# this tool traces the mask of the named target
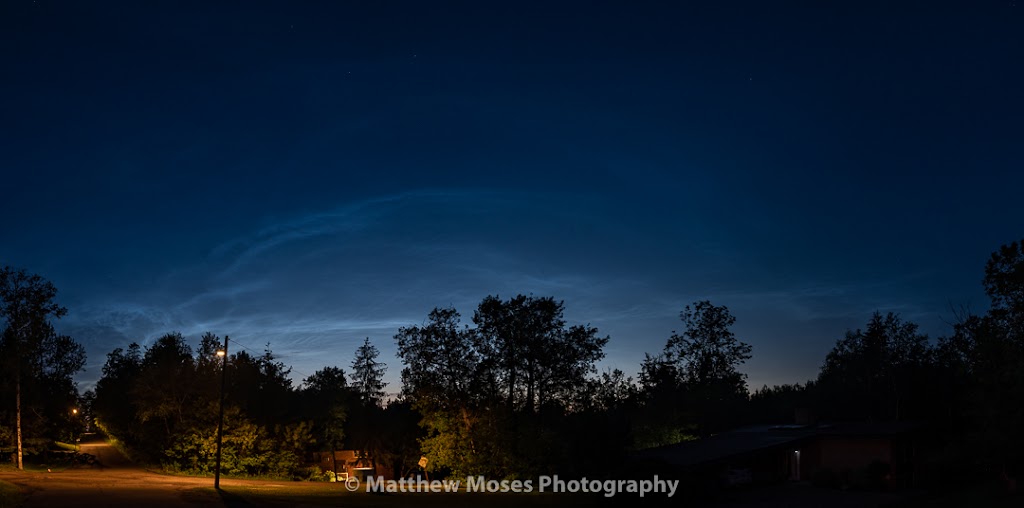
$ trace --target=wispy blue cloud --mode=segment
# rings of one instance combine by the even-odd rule
[[[679,328],[678,312],[687,304],[706,298],[729,307],[737,317],[737,335],[755,346],[755,356],[746,367],[752,384],[801,381],[814,375],[820,360],[845,329],[861,325],[873,310],[896,310],[920,318],[920,306],[895,304],[899,287],[916,279],[843,279],[841,274],[829,274],[829,280],[780,278],[767,273],[749,277],[757,257],[727,242],[696,236],[658,238],[660,248],[673,256],[653,255],[641,245],[632,250],[607,247],[636,240],[635,224],[603,206],[597,196],[496,191],[432,190],[394,194],[345,204],[328,210],[300,213],[209,247],[207,256],[149,284],[77,308],[72,320],[90,345],[90,374],[94,378],[106,352],[131,340],[145,344],[164,333],[178,330],[194,340],[205,331],[230,335],[248,347],[261,350],[267,343],[293,371],[296,382],[327,364],[347,367],[362,337],[370,337],[382,352],[392,390],[396,390],[400,367],[391,336],[401,327],[421,323],[434,306],[455,306],[469,323],[475,305],[486,295],[536,294],[564,299],[570,323],[590,323],[611,337],[603,366],[635,373],[645,353],[659,351],[672,331]]]

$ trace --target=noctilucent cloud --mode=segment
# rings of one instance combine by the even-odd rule
[[[600,369],[617,368],[635,376],[645,352],[657,353],[680,323],[677,314],[688,303],[706,298],[734,313],[738,338],[753,345],[753,358],[742,367],[751,388],[812,379],[835,341],[879,311],[899,313],[934,338],[948,333],[953,307],[986,308],[981,282],[985,260],[999,245],[1022,238],[1024,19],[1016,2],[781,6],[771,2],[640,3],[632,2],[249,2],[238,4],[6,1],[1,7],[0,263],[25,268],[54,282],[69,313],[57,326],[85,345],[89,358],[79,386],[92,387],[110,350],[178,330],[194,342],[208,330],[260,354],[267,344],[299,381],[325,365],[347,367],[364,336],[380,349],[393,393],[401,370],[392,337],[399,327],[423,323],[432,307],[455,306],[467,324],[483,296],[531,294],[563,300],[569,324],[591,323],[610,338]]]

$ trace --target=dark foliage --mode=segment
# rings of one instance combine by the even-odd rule
[[[430,474],[483,475],[494,478],[527,478],[542,474],[598,477],[626,459],[629,450],[680,442],[750,423],[789,423],[795,419],[874,422],[923,421],[933,434],[923,470],[932,481],[948,483],[972,477],[1011,479],[1021,471],[1024,439],[1024,248],[1019,241],[999,248],[985,265],[983,285],[992,303],[984,315],[959,310],[949,334],[931,342],[914,323],[894,313],[874,312],[863,327],[845,332],[825,358],[817,378],[801,384],[763,387],[749,394],[741,367],[751,356],[751,347],[732,334],[735,319],[726,307],[699,300],[681,311],[682,332],[672,332],[662,351],[645,357],[637,381],[616,370],[596,371],[608,340],[589,325],[568,325],[563,318],[564,304],[547,296],[485,297],[474,311],[471,327],[454,308],[435,308],[421,325],[400,328],[395,336],[402,364],[402,394],[389,400],[384,391],[384,366],[368,337],[353,354],[350,373],[328,366],[306,378],[298,390],[292,386],[289,369],[267,348],[262,356],[236,351],[226,361],[225,470],[230,473],[301,477],[307,452],[356,449],[398,477],[420,470],[423,456]],[[81,346],[54,332],[49,320],[65,313],[52,302],[55,290],[43,280],[5,268],[2,290],[4,374],[0,381],[5,399],[12,393],[14,371],[20,373],[24,399],[33,409],[33,428],[54,436],[70,428],[66,409],[78,401],[99,426],[128,445],[139,457],[174,468],[202,473],[210,472],[223,361],[215,355],[222,339],[207,333],[194,351],[180,334],[169,333],[144,348],[135,343],[110,352],[94,394],[79,399],[70,376],[82,366]],[[888,478],[889,464],[877,463],[864,471],[865,485],[882,488]],[[846,480],[824,470],[811,480],[822,486],[845,485]]]
[[[73,376],[84,367],[86,357],[84,348],[70,337],[56,332],[52,321],[65,315],[67,310],[55,302],[57,289],[51,282],[38,275],[3,266],[0,270],[0,397],[4,401],[0,408],[0,437],[15,450],[21,449],[25,440],[44,437],[66,439],[73,437],[78,420],[71,410],[77,406],[78,392]]]

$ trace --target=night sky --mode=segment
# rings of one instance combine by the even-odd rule
[[[267,342],[299,381],[325,365],[349,366],[355,348],[368,336],[381,351],[394,393],[401,367],[392,337],[400,326],[421,324],[434,306],[456,306],[467,324],[483,296],[531,294],[564,300],[568,324],[592,324],[611,337],[600,369],[617,367],[634,376],[645,352],[657,353],[680,323],[678,313],[687,303],[706,298],[733,311],[737,337],[753,346],[753,358],[743,368],[751,387],[813,379],[830,347],[850,328],[863,327],[874,310],[898,312],[935,338],[948,332],[952,305],[984,311],[983,267],[991,251],[1023,236],[1024,6],[1013,2],[490,2],[69,2],[6,0],[0,7],[0,261],[51,279],[69,313],[57,326],[86,346],[89,357],[79,387],[92,387],[109,350],[179,330],[195,344],[203,331],[225,334],[259,354]]]

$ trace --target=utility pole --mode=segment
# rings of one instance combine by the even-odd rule
[[[23,470],[23,453],[21,415],[21,390],[20,365],[17,369],[16,378],[16,428],[17,450],[17,470]]]
[[[226,381],[226,364],[228,356],[228,345],[229,339],[226,334],[223,351],[218,351],[218,355],[222,356],[222,371],[220,397],[220,401],[219,416],[217,434],[216,458],[215,473],[215,489],[219,490],[222,441],[224,413],[224,400]]]

